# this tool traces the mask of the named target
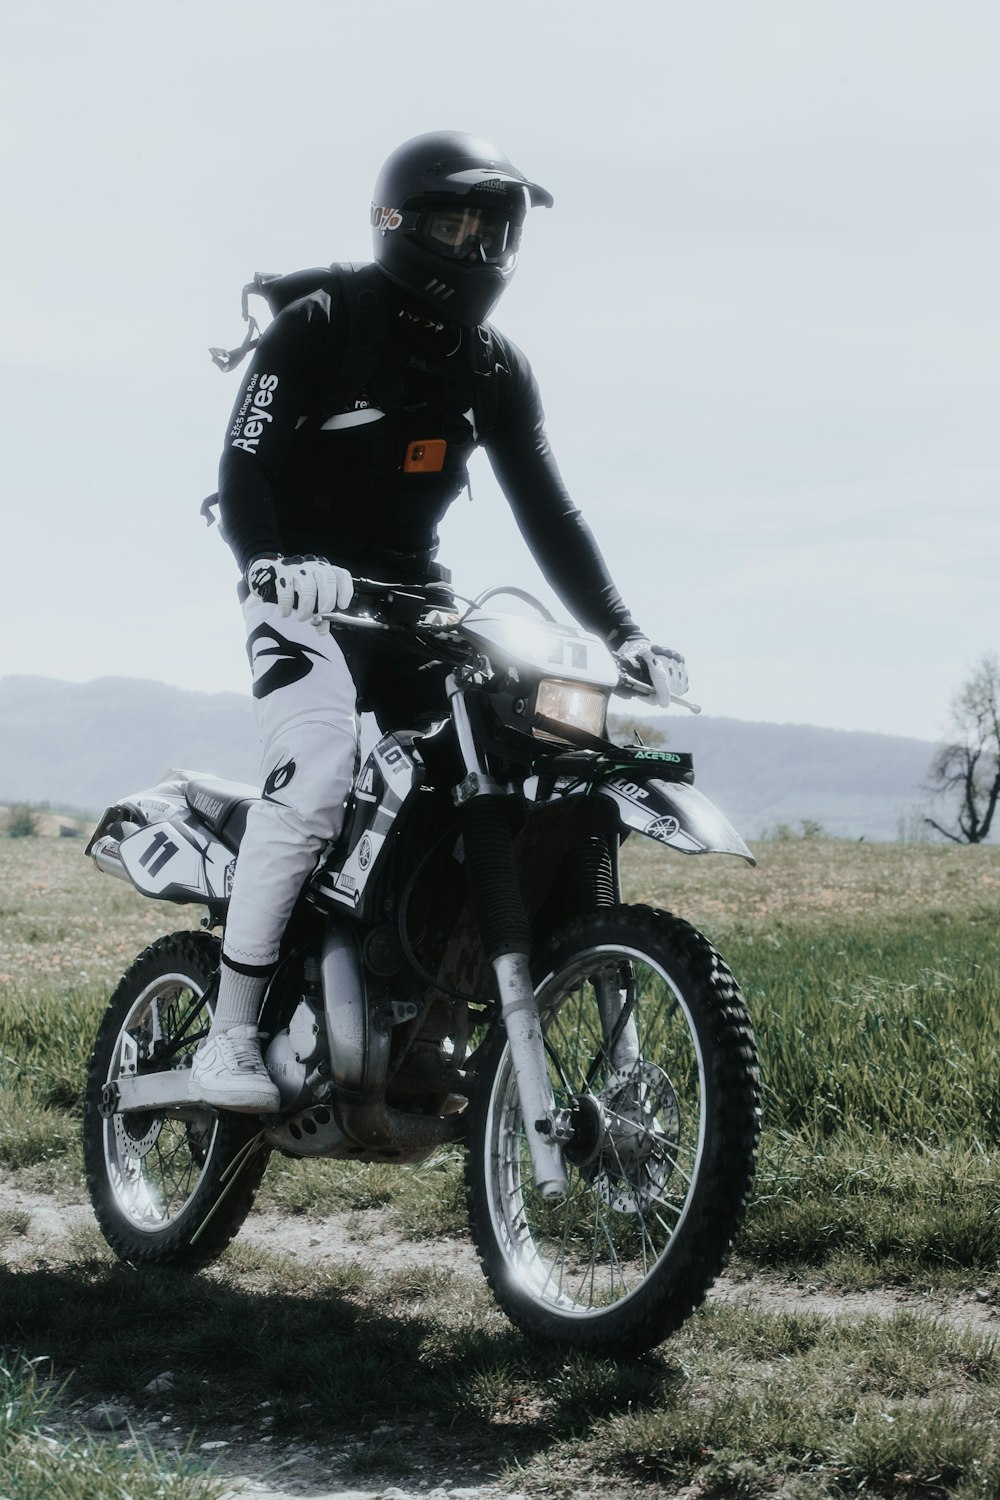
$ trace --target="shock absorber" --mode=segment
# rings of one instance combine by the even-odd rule
[[[466,874],[477,914],[484,950],[495,974],[536,1185],[543,1197],[563,1196],[568,1182],[561,1149],[570,1127],[556,1107],[547,1068],[542,1028],[530,972],[531,930],[518,878],[503,791],[486,773],[478,754],[462,691],[451,677],[448,689],[454,718],[467,776],[455,792],[456,800],[464,803],[463,826]]]

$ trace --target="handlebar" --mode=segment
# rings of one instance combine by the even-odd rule
[[[419,584],[400,584],[356,577],[351,602],[351,612],[343,611],[324,612],[321,617],[331,624],[386,629],[394,625],[415,624],[422,612],[435,606],[453,605],[455,597],[447,585],[437,583]],[[265,603],[277,603],[277,591],[272,582],[259,589],[259,595]],[[376,610],[379,614],[368,614],[365,610]],[[389,619],[379,618],[388,611]]]
[[[449,585],[441,583],[396,583],[359,577],[355,577],[350,611],[323,612],[321,618],[331,625],[371,631],[398,631],[410,633],[415,630],[448,643],[454,648],[460,645],[453,632],[462,615],[455,607],[458,600],[467,605],[473,602],[454,594]],[[650,684],[632,675],[618,661],[619,681],[613,693],[625,697],[650,698],[654,691]],[[515,588],[493,588],[474,602],[478,605],[496,594],[505,593],[521,597],[538,606],[546,620],[553,621],[553,615],[530,596]],[[701,705],[673,695],[670,701],[696,714],[702,713]],[[265,602],[277,602],[273,585],[260,593]]]

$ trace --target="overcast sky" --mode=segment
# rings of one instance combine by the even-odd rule
[[[398,142],[427,129],[460,128],[486,136],[556,197],[554,209],[531,212],[517,275],[495,318],[533,360],[559,465],[641,627],[688,656],[693,694],[713,714],[937,737],[946,730],[948,700],[979,655],[1000,648],[998,593],[1000,408],[1000,6],[959,0],[658,0],[654,3],[379,1],[176,0],[169,6],[36,0],[7,20],[1,62],[4,335],[0,351],[4,540],[0,606],[0,675],[148,677],[202,690],[246,690],[246,665],[230,553],[201,520],[238,381],[211,366],[206,347],[240,341],[239,290],[252,273],[371,256],[367,213],[377,167]],[[473,462],[473,502],[458,500],[442,527],[442,554],[463,593],[508,581],[548,594],[481,455]]]

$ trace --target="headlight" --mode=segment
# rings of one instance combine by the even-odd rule
[[[552,678],[540,681],[534,710],[537,716],[601,737],[605,734],[608,691],[591,685]],[[560,741],[561,737],[553,731],[534,725],[531,733],[540,739]]]

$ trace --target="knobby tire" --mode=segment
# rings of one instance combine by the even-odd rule
[[[568,1166],[570,1188],[564,1204],[542,1201],[534,1189],[505,1036],[500,1030],[484,1049],[470,1112],[466,1173],[470,1226],[486,1278],[508,1317],[530,1337],[608,1357],[636,1356],[663,1340],[692,1313],[722,1269],[745,1211],[759,1136],[759,1081],[756,1047],[736,981],[709,941],[681,918],[643,906],[618,906],[575,918],[535,953],[533,971],[546,1027],[550,1072],[558,1106],[569,1104],[571,1091],[588,1096],[585,1112],[593,1119],[603,1111],[604,1129],[592,1128],[591,1159]],[[609,984],[613,1002],[621,1007],[617,1024],[602,1029],[594,996]],[[634,1020],[636,1044],[627,1064],[607,1054]]]
[[[241,1227],[251,1207],[268,1161],[268,1149],[251,1145],[260,1130],[256,1123],[234,1113],[207,1111],[184,1120],[154,1113],[103,1118],[100,1107],[103,1086],[115,1075],[124,1034],[142,1036],[156,1004],[161,1021],[172,1004],[179,1009],[178,1021],[209,985],[219,965],[219,941],[207,934],[180,932],[158,939],[136,958],[114,992],[98,1032],[88,1074],[84,1106],[83,1139],[86,1182],[98,1224],[115,1254],[126,1263],[196,1270],[216,1260]],[[175,1063],[193,1050],[194,1042],[185,1041]],[[245,1152],[229,1179],[225,1175]]]

